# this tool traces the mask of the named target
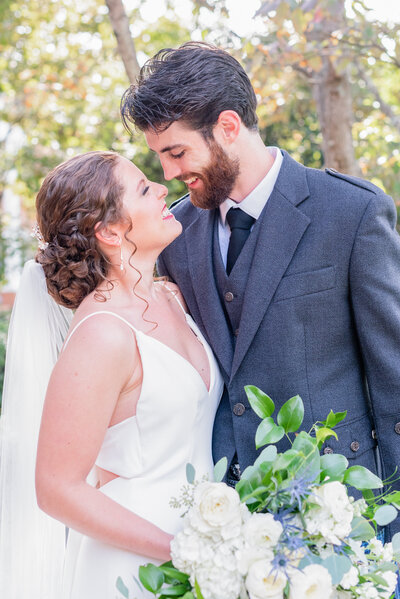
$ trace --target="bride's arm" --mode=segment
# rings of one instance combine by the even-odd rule
[[[171,559],[169,544],[172,537],[148,521],[134,514],[85,482],[86,478],[94,464],[121,393],[141,370],[139,353],[131,330],[122,323],[108,323],[110,317],[97,316],[89,319],[72,336],[68,345],[58,361],[51,376],[45,401],[38,446],[36,473],[36,486],[38,503],[41,509],[72,528],[106,543],[152,558],[163,560]]]

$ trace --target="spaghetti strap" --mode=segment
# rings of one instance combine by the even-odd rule
[[[177,292],[176,292],[168,287],[168,286],[165,282],[163,283],[166,289],[171,293],[178,304],[186,316],[188,315],[188,314],[185,309],[178,297]]]
[[[62,350],[63,351],[66,347],[70,340],[72,336],[82,323],[89,319],[91,317],[100,314],[105,314],[112,315],[126,324],[132,329],[135,335],[137,331],[131,323],[121,316],[114,312],[102,310],[97,312],[91,313],[87,315],[78,322],[67,337],[64,343]]]

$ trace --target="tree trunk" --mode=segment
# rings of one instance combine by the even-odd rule
[[[132,38],[129,27],[129,21],[124,8],[122,0],[105,0],[109,13],[110,21],[117,40],[118,51],[121,57],[129,80],[131,84],[135,83],[140,70],[140,67],[138,63],[133,39]]]
[[[322,146],[325,166],[329,167],[350,175],[361,176],[361,171],[355,159],[352,134],[353,115],[351,89],[347,72],[336,73],[330,57],[326,55],[323,59],[323,66],[314,85],[314,95],[323,139]]]

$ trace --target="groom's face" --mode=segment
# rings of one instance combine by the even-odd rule
[[[239,167],[238,160],[230,158],[225,151],[212,137],[206,140],[200,132],[189,128],[179,122],[174,122],[164,131],[157,133],[148,129],[145,134],[149,148],[158,154],[166,180],[177,179],[186,183],[193,204],[204,209],[215,209],[230,195],[239,173]]]

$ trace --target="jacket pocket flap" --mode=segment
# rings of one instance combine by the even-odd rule
[[[335,266],[330,266],[321,269],[287,275],[283,277],[278,287],[274,297],[274,301],[278,301],[304,295],[308,295],[330,289],[335,286]]]

